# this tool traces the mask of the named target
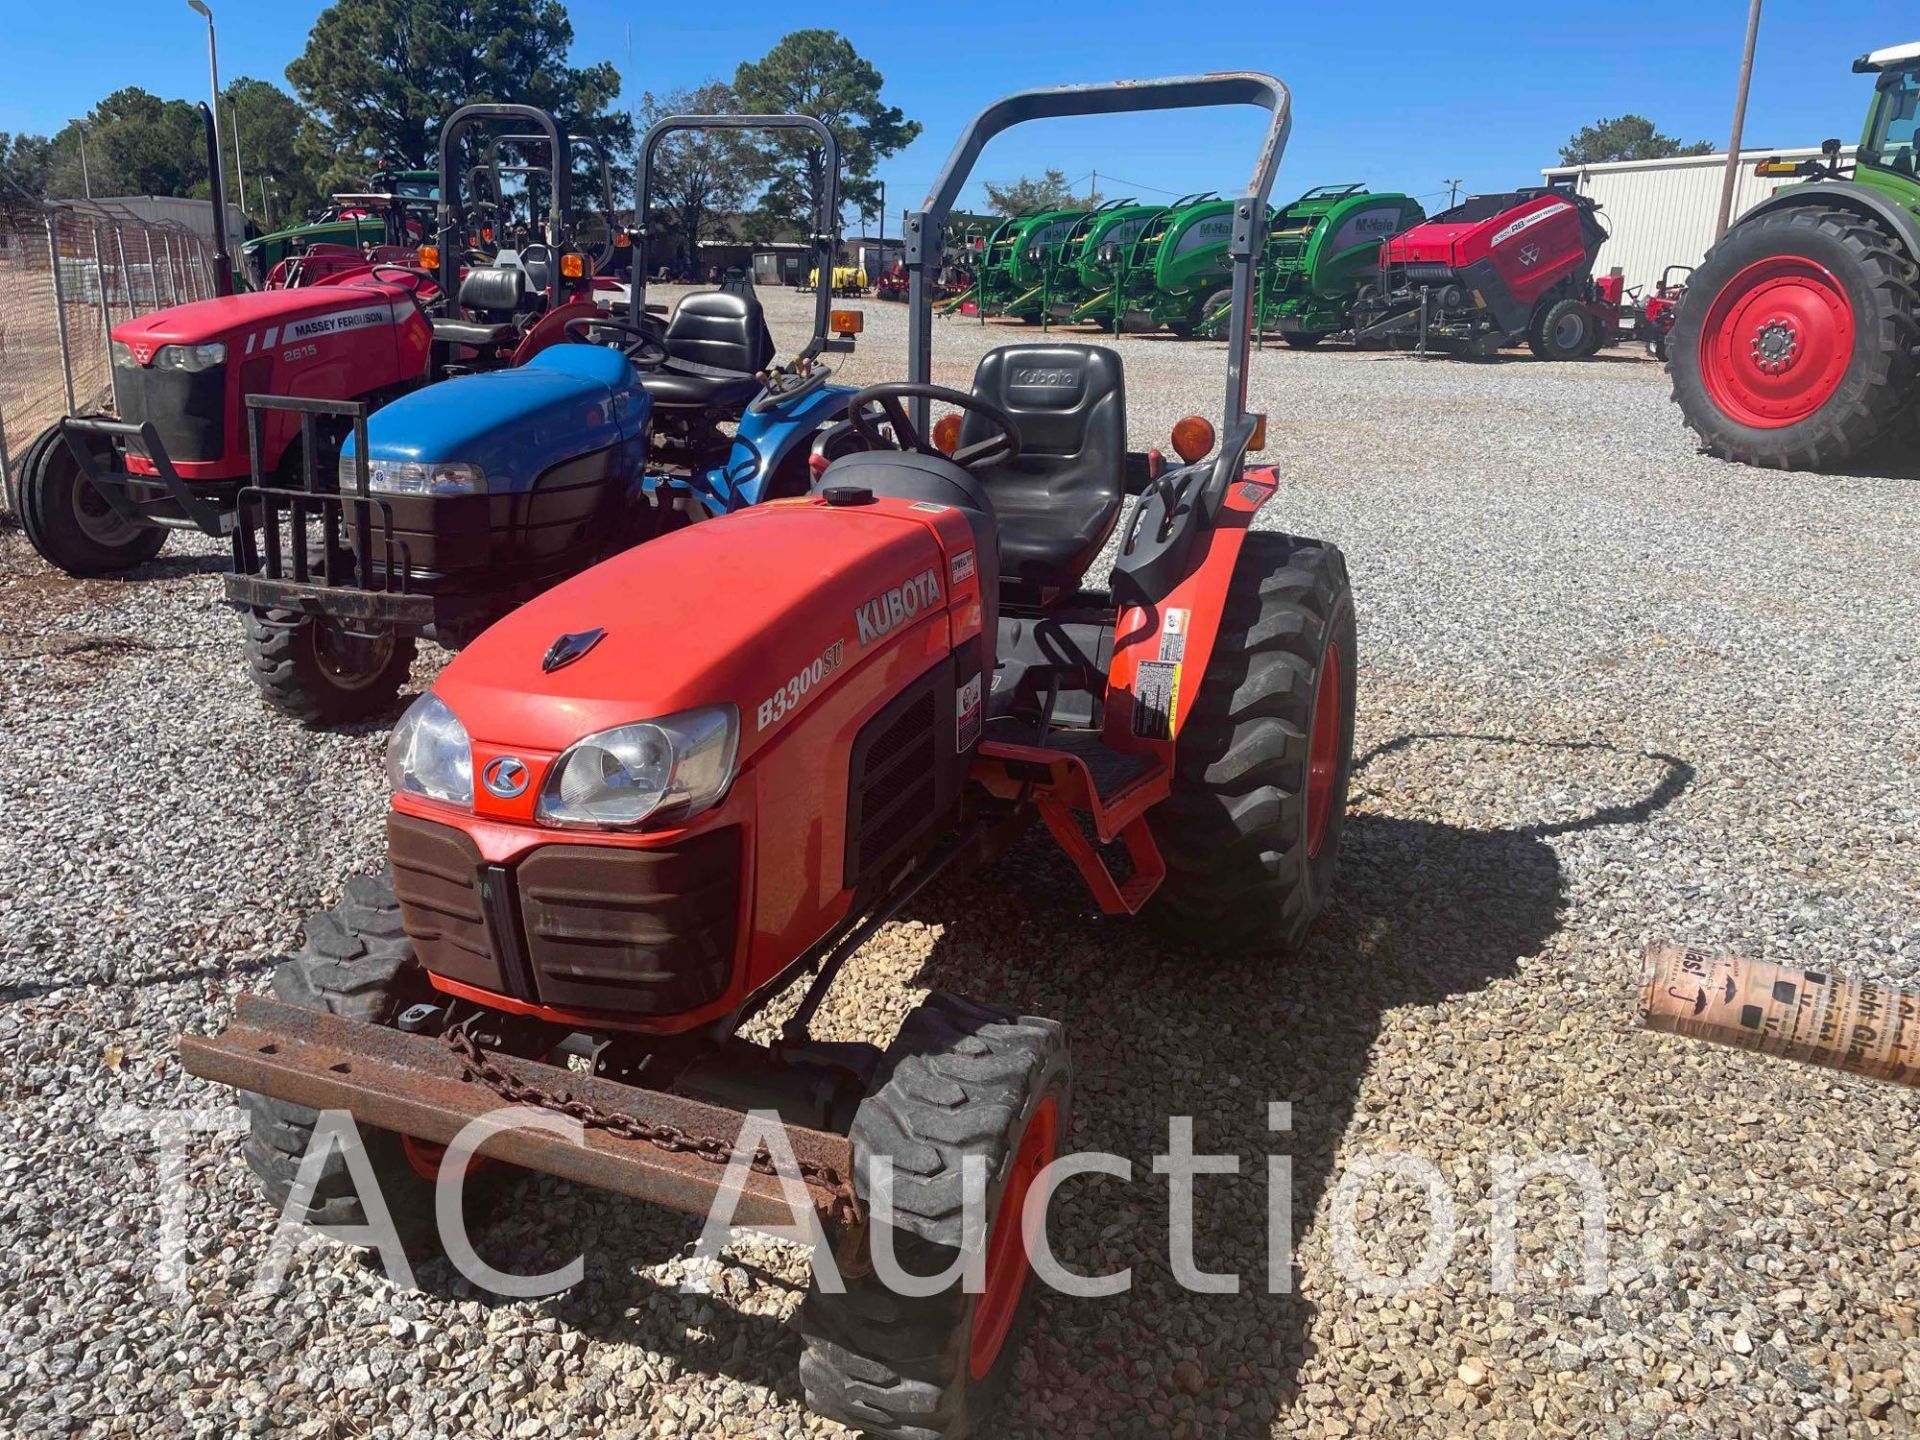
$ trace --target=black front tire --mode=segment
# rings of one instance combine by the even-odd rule
[[[1598,329],[1593,311],[1581,301],[1569,297],[1538,307],[1530,321],[1528,333],[1528,346],[1536,358],[1551,361],[1568,361],[1587,358],[1597,349]]]
[[[74,578],[93,578],[123,574],[154,558],[166,544],[166,530],[125,521],[87,480],[56,424],[36,438],[20,458],[12,500],[23,529],[38,553],[51,564]],[[83,436],[96,463],[105,466],[112,458],[109,442]]]
[[[1007,1222],[997,1211],[1031,1128],[1047,1105],[1056,1142],[1066,1136],[1070,1122],[1071,1074],[1064,1032],[1058,1022],[1009,1014],[937,992],[909,1015],[883,1061],[874,1089],[862,1103],[852,1127],[859,1194],[871,1196],[871,1157],[884,1154],[894,1162],[894,1255],[909,1274],[933,1274],[953,1264],[963,1245],[962,1167],[967,1157],[979,1157],[989,1178],[986,1209],[990,1227]],[[866,1435],[902,1440],[948,1440],[987,1432],[980,1427],[1008,1385],[1037,1288],[1030,1272],[1002,1340],[980,1376],[972,1372],[973,1331],[981,1300],[956,1283],[929,1297],[898,1296],[875,1275],[845,1279],[844,1294],[811,1289],[795,1322],[805,1342],[799,1373],[810,1409]]]
[[[1807,206],[1767,214],[1735,226],[1716,244],[1689,281],[1667,342],[1673,398],[1709,455],[1741,463],[1785,469],[1816,469],[1837,465],[1863,453],[1904,428],[1920,393],[1920,267],[1886,232],[1853,212]],[[1721,293],[1751,267],[1782,256],[1810,260],[1839,280],[1851,307],[1854,332],[1852,356],[1832,396],[1811,413],[1790,424],[1767,428],[1748,426],[1724,410],[1709,391],[1702,372],[1701,351],[1715,338],[1705,333]]]
[[[390,710],[409,675],[418,645],[413,637],[386,631],[372,639],[348,633],[333,620],[277,610],[253,611],[247,618],[246,650],[249,673],[269,706],[310,726],[349,724]]]
[[[1178,740],[1172,795],[1149,816],[1168,874],[1143,915],[1170,942],[1227,953],[1288,952],[1299,948],[1331,893],[1337,867],[1352,759],[1357,657],[1353,598],[1342,554],[1328,543],[1271,532],[1248,533],[1231,580],[1213,656]],[[1330,759],[1318,805],[1309,802],[1315,756]]]
[[[272,995],[287,1003],[371,1024],[389,1025],[401,1010],[434,994],[404,932],[398,903],[388,879],[362,876],[348,880],[339,904],[307,919],[301,949],[281,962],[272,979]],[[406,1140],[393,1132],[361,1125],[357,1130],[382,1198],[410,1260],[424,1259],[439,1251],[434,1184],[408,1156]],[[310,1108],[250,1092],[240,1092],[251,1123],[244,1155],[266,1198],[284,1213],[293,1192],[319,1116]],[[368,1211],[341,1149],[330,1151],[299,1219],[318,1228],[365,1226]],[[471,1169],[465,1188],[469,1223],[475,1222],[496,1197],[500,1178],[490,1166]]]

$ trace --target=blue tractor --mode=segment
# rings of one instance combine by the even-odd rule
[[[345,426],[336,468],[309,462],[295,478],[262,476],[243,493],[226,596],[246,613],[249,672],[270,705],[309,724],[345,724],[386,710],[407,678],[420,636],[455,650],[514,606],[611,555],[674,528],[780,496],[807,493],[816,441],[828,459],[854,390],[832,383],[823,356],[852,349],[861,318],[830,307],[839,160],[835,138],[817,119],[797,116],[673,116],[652,126],[641,143],[632,297],[625,313],[598,311],[568,318],[563,337],[513,368],[456,376],[413,392],[373,413],[365,405],[287,397],[249,396],[250,428],[260,430],[260,411],[296,411],[303,427]],[[797,355],[779,363],[760,301],[747,281],[685,295],[670,314],[645,304],[645,244],[656,155],[674,132],[709,129],[798,129],[819,141],[828,178],[812,228],[818,280],[813,335]],[[324,445],[305,444],[302,455],[326,455]]]

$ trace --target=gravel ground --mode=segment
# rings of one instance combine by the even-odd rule
[[[1761,957],[1919,982],[1919,547],[1912,477],[1761,475],[1696,456],[1651,364],[1620,355],[1563,367],[1270,350],[1252,374],[1283,484],[1267,522],[1338,541],[1350,558],[1361,623],[1360,763],[1338,897],[1302,957],[1228,966],[1175,951],[1094,914],[1064,863],[1038,839],[995,872],[937,890],[848,967],[822,1015],[827,1035],[883,1039],[924,989],[939,985],[1067,1021],[1081,1081],[1073,1145],[1132,1157],[1135,1181],[1081,1180],[1062,1193],[1053,1233],[1076,1269],[1135,1268],[1131,1292],[1105,1301],[1048,1296],[997,1436],[1863,1436],[1920,1430],[1920,1291],[1911,1095],[1634,1031],[1637,952],[1650,935],[1729,944]],[[588,1247],[584,1282],[549,1301],[499,1301],[434,1265],[404,1294],[339,1246],[307,1245],[275,1297],[250,1294],[273,1228],[231,1137],[196,1135],[187,1146],[187,1300],[154,1286],[154,1147],[102,1124],[119,1106],[222,1108],[231,1098],[184,1076],[171,1053],[177,1032],[217,1028],[345,875],[380,863],[382,730],[308,735],[262,710],[245,680],[211,545],[180,543],[128,584],[53,579],[12,528],[0,533],[0,711],[8,814],[0,856],[0,1432],[26,1435],[621,1436],[839,1433],[801,1410],[788,1329],[805,1263],[780,1243],[743,1240],[716,1278],[690,1267],[691,1222],[542,1179],[478,1239],[495,1264],[534,1271]],[[1458,1243],[1434,1283],[1394,1297],[1345,1282],[1331,1252],[1336,1194],[1363,1154],[1427,1157],[1453,1185]],[[1599,1294],[1580,1293],[1571,1191],[1542,1181],[1521,1204],[1518,1289],[1494,1294],[1489,1216],[1497,1156],[1583,1155],[1606,1181],[1608,1270]],[[1165,1187],[1149,1170],[1170,1114],[1192,1114],[1201,1149],[1242,1155],[1241,1176],[1202,1179],[1196,1213],[1199,1263],[1247,1277],[1237,1295],[1187,1294],[1168,1272]],[[1218,411],[1220,346],[1124,339],[1135,444],[1158,443],[1181,413]],[[1391,1176],[1357,1186],[1361,1255],[1380,1274],[1406,1273],[1428,1239],[1420,1191]],[[1266,1292],[1264,1154],[1292,1156],[1297,1293]],[[903,312],[872,301],[848,378],[899,378]],[[981,350],[1031,333],[952,319],[940,324],[941,381],[964,385]],[[791,337],[803,300],[770,294],[777,332]],[[1292,1102],[1292,1135],[1266,1129],[1272,1100]]]

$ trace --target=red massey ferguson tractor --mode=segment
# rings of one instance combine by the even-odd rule
[[[253,475],[246,395],[357,401],[371,409],[443,375],[517,364],[563,337],[569,320],[605,314],[592,300],[588,260],[572,243],[569,144],[551,116],[530,106],[463,106],[442,130],[439,244],[422,252],[427,268],[385,263],[315,286],[235,294],[157,311],[115,325],[110,345],[116,416],[68,416],[35,439],[23,453],[13,500],[26,535],[46,560],[75,577],[123,574],[159,554],[171,528],[231,535],[239,496]],[[486,263],[463,247],[468,228],[457,165],[460,138],[476,126],[505,120],[532,121],[547,144],[550,241],[528,246],[507,263]],[[330,475],[345,425],[327,429],[290,412],[274,412],[260,428],[261,473],[289,478],[300,472],[303,447],[314,444],[316,470]]]
[[[1071,1064],[1060,1024],[939,993],[912,1012],[888,1048],[815,1042],[808,1023],[844,961],[936,875],[1000,856],[1037,821],[1067,851],[1103,912],[1147,918],[1182,946],[1276,953],[1298,944],[1327,900],[1340,846],[1353,736],[1356,629],[1344,561],[1334,546],[1254,526],[1278,486],[1273,470],[1246,466],[1265,419],[1244,412],[1252,276],[1288,119],[1288,91],[1269,75],[1231,74],[1022,92],[989,106],[966,131],[909,231],[909,382],[869,387],[851,405],[852,447],[821,463],[812,494],[732,512],[626,552],[534,599],[482,634],[402,719],[389,746],[391,879],[357,878],[223,1035],[180,1042],[189,1071],[244,1090],[254,1121],[246,1153],[269,1198],[327,1226],[364,1223],[372,1184],[402,1230],[430,1232],[448,1147],[474,1119],[512,1103],[585,1117],[578,1141],[537,1128],[497,1131],[480,1154],[699,1214],[714,1204],[733,1155],[741,1223],[795,1223],[774,1172],[783,1147],[839,1286],[816,1248],[815,1283],[801,1310],[801,1382],[814,1409],[869,1434],[922,1438],[987,1432],[1032,1303],[1025,1200],[1070,1135]],[[1011,344],[982,358],[970,393],[930,385],[933,297],[944,221],[985,141],[1025,119],[1238,103],[1265,106],[1273,122],[1231,238],[1235,290],[1222,440],[1197,416],[1176,426],[1177,466],[1129,452],[1121,356],[1091,344]],[[881,1248],[920,1277],[977,1256],[979,1283],[953,1275],[917,1296],[887,1286]],[[801,981],[805,991],[775,1044],[739,1038],[748,1017]],[[308,1150],[324,1110],[351,1112],[361,1148]],[[740,1140],[748,1109],[780,1114],[786,1145]],[[1089,573],[1111,540],[1118,555],[1104,584]],[[959,411],[928,428],[930,401]]]
[[[1384,341],[1484,355],[1524,341],[1538,359],[1583,359],[1619,335],[1622,325],[1620,288],[1611,276],[1596,282],[1592,269],[1606,235],[1591,199],[1562,188],[1536,188],[1476,196],[1383,243],[1380,279],[1360,292],[1352,318],[1357,342]]]

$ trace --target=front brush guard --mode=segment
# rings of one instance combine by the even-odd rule
[[[342,1110],[366,1124],[444,1146],[471,1122],[508,1106],[491,1088],[471,1080],[460,1058],[440,1039],[298,1007],[266,996],[242,996],[229,1029],[217,1036],[182,1035],[178,1050],[185,1070],[201,1079],[319,1110]],[[504,1128],[486,1139],[479,1151],[505,1162],[696,1215],[708,1214],[728,1172],[711,1154],[733,1154],[745,1116],[741,1112],[497,1052],[487,1052],[486,1060],[520,1084],[688,1137],[687,1149],[583,1125],[579,1142],[540,1129]],[[853,1174],[852,1144],[847,1137],[789,1125],[783,1127],[807,1194],[826,1234],[843,1256],[859,1252],[866,1216],[845,1182],[837,1188],[817,1177],[831,1175],[849,1183]],[[734,1224],[788,1227],[796,1221],[777,1176],[750,1169],[735,1203]]]

